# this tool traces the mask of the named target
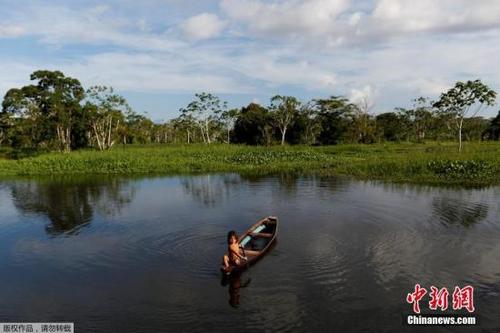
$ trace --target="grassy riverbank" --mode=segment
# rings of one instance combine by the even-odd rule
[[[281,172],[308,173],[327,175],[348,175],[363,179],[374,179],[401,182],[440,184],[483,185],[500,183],[500,143],[467,143],[463,152],[459,153],[455,143],[347,145],[316,147],[303,146],[273,147],[254,147],[234,145],[157,145],[117,147],[110,151],[101,152],[90,150],[77,151],[68,154],[58,153],[42,153],[38,155],[30,153],[28,157],[13,154],[7,149],[0,150],[4,157],[0,159],[0,176],[19,176],[69,174],[159,174],[225,172],[254,173],[277,173]],[[8,156],[18,156],[10,160]]]

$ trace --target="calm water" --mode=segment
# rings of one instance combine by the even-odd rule
[[[340,178],[305,178],[283,177],[247,178],[229,174],[141,179],[83,178],[0,181],[0,321],[75,321],[77,332],[238,331],[353,331],[378,332],[425,331],[500,332],[500,187],[477,190],[451,189],[370,183]],[[416,283],[452,288],[456,285],[472,284],[475,288],[475,304],[481,325],[469,330],[430,327],[411,330],[402,324],[402,315],[412,310],[404,299]],[[272,214],[280,217],[278,241],[269,254],[241,277],[223,285],[217,268],[225,248],[225,234],[230,228],[241,232],[261,217]]]

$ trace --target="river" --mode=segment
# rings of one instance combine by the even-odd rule
[[[500,332],[500,187],[469,189],[387,184],[332,177],[298,177],[287,175],[268,177],[251,177],[234,174],[136,178],[88,177],[61,177],[0,181],[0,322],[74,321],[77,332],[238,331],[286,331],[395,332],[414,331],[404,324],[404,315],[412,312],[412,306],[406,302],[406,295],[413,291],[415,285],[445,287],[452,293],[455,286],[473,285],[475,312],[480,324],[459,332]],[[281,222],[276,244],[267,255],[238,279],[222,282],[218,267],[225,249],[226,233],[232,229],[241,232],[266,215],[277,215]],[[423,327],[418,332],[452,332],[454,327]],[[428,297],[420,302],[423,313],[440,313],[428,309]],[[450,309],[448,313],[468,313]]]

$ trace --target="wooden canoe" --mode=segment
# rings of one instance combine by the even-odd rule
[[[259,260],[269,249],[274,242],[278,231],[278,218],[274,216],[269,216],[259,221],[253,225],[239,237],[238,242],[239,245],[242,250],[244,256],[248,257],[248,262],[243,261],[238,265],[234,265],[227,269],[221,266],[221,271],[227,275],[242,271]]]

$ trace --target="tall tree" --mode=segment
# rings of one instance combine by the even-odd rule
[[[289,96],[285,96],[277,95],[271,98],[271,105],[269,109],[271,112],[274,120],[281,134],[281,145],[284,145],[287,131],[294,119],[294,117],[297,113],[301,103],[295,97]]]
[[[389,141],[395,141],[400,140],[404,132],[403,125],[402,127],[401,117],[397,114],[393,112],[385,112],[387,113],[382,113],[376,116],[375,120],[376,124],[377,132],[377,136],[381,139]]]
[[[20,88],[11,88],[5,95],[2,104],[2,111],[0,117],[0,126],[5,140],[9,142],[12,146],[19,147],[39,147],[44,144],[47,144],[50,139],[47,126],[48,124],[46,117],[41,113],[40,104],[38,100],[38,89],[34,84]]]
[[[40,105],[41,112],[49,118],[54,127],[58,144],[60,150],[66,152],[70,151],[72,146],[71,137],[71,133],[79,112],[81,112],[81,107],[80,103],[84,97],[84,90],[78,80],[73,78],[64,76],[63,72],[57,71],[38,70],[31,74],[31,80],[38,80],[37,89],[38,87],[38,98]]]
[[[321,125],[317,113],[314,102],[311,101],[302,105],[294,117],[294,121],[291,126],[288,132],[288,136],[287,141],[292,144],[315,144],[318,136],[321,130]]]
[[[173,125],[175,130],[179,132],[185,132],[186,136],[186,141],[188,144],[195,141],[195,139],[194,134],[197,127],[197,125],[195,119],[190,115],[182,114],[177,118],[173,119]]]
[[[100,86],[93,86],[87,90],[86,103],[84,109],[87,112],[92,135],[100,150],[110,149],[114,144],[119,127],[124,121],[124,114],[130,111],[131,109],[126,100],[121,96],[115,94],[112,87]]]
[[[234,127],[235,122],[238,117],[240,110],[238,109],[232,109],[228,110],[221,111],[220,118],[226,129],[227,138],[227,142],[229,145],[230,141],[230,134]]]
[[[72,139],[73,135],[72,131],[76,122],[80,120],[81,107],[80,103],[84,96],[84,91],[79,81],[73,78],[64,76],[63,72],[57,71],[38,70],[31,74],[30,79],[38,82],[34,85],[30,85],[17,89],[12,89],[8,91],[4,99],[3,106],[3,111],[8,113],[21,115],[24,119],[29,119],[42,126],[45,125],[50,127],[44,129],[44,135],[54,140],[59,150],[67,152],[72,149]]]
[[[136,143],[145,144],[150,143],[153,139],[153,134],[154,124],[152,120],[145,115],[137,113],[132,110],[128,111],[126,116],[127,136],[128,137],[127,142],[132,143]]]
[[[235,123],[233,134],[235,143],[242,143],[252,145],[269,145],[271,142],[272,134],[271,117],[267,109],[255,103],[251,103],[247,107],[243,107]]]
[[[462,130],[465,117],[468,116],[475,117],[485,105],[490,106],[494,105],[496,98],[496,92],[491,89],[485,84],[481,82],[482,81],[478,79],[473,81],[457,82],[454,87],[441,95],[439,100],[433,104],[442,112],[451,115],[455,120],[458,131],[459,151],[462,151]]]
[[[354,101],[350,104],[352,112],[351,113],[349,131],[351,137],[351,141],[357,143],[371,143],[375,140],[375,136],[376,128],[374,118],[371,116],[370,111],[374,106],[373,101],[368,94],[364,94],[364,95]]]
[[[190,103],[187,107],[180,110],[182,114],[188,115],[196,119],[202,136],[205,143],[210,144],[212,140],[210,129],[211,122],[214,121],[217,115],[225,111],[227,107],[227,102],[222,102],[217,96],[203,92],[204,93],[195,94],[195,100]]]
[[[428,133],[431,127],[434,120],[433,117],[433,111],[432,104],[428,98],[420,97],[414,100],[413,121],[415,137],[417,142],[423,141]]]
[[[318,138],[319,143],[327,145],[339,143],[342,139],[347,130],[347,118],[351,115],[353,106],[349,102],[348,100],[340,96],[331,96],[330,98],[314,100],[316,110],[319,123],[321,124],[321,129]]]

